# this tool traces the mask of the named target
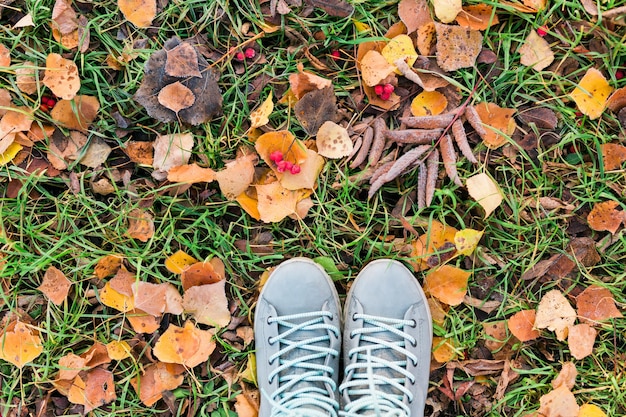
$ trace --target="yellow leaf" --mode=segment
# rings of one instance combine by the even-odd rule
[[[455,359],[458,356],[451,340],[447,338],[437,337],[433,337],[433,356],[436,361],[440,363],[445,363]]]
[[[450,23],[454,21],[457,15],[461,12],[462,8],[462,0],[433,0],[433,4],[436,17],[443,23]]]
[[[325,163],[324,158],[314,151],[310,149],[307,149],[307,156],[305,161],[300,164],[301,170],[298,174],[293,174],[289,171],[285,171],[280,179],[280,184],[285,188],[289,190],[308,189],[313,189],[319,175],[322,170]]]
[[[13,160],[15,157],[19,152],[19,151],[23,149],[22,145],[19,144],[15,142],[12,142],[2,154],[0,154],[0,166],[2,166]]]
[[[415,116],[429,116],[441,114],[447,106],[448,102],[446,98],[442,93],[435,91],[424,91],[414,98],[411,104],[411,113]]]
[[[167,329],[160,337],[153,349],[153,353],[160,361],[168,363],[177,363],[192,368],[208,360],[216,345],[215,341],[212,340],[214,332],[200,329],[195,326],[191,321],[187,321],[182,328],[171,324]]]
[[[353,18],[352,21],[354,25],[356,30],[360,33],[370,30],[370,26]]]
[[[473,198],[482,206],[485,211],[485,218],[487,218],[501,203],[503,199],[502,193],[494,181],[485,173],[481,173],[467,179],[466,184],[468,192],[472,198]]]
[[[278,181],[270,184],[260,185],[256,186],[258,201],[258,209],[262,221],[267,222],[277,222],[283,219],[287,216],[295,212],[298,199],[298,192],[285,189]]]
[[[156,15],[157,9],[156,0],[118,0],[118,7],[128,21],[141,28],[149,27]]]
[[[424,280],[424,290],[437,299],[442,302],[449,305],[459,305],[463,300],[467,292],[467,285],[470,274],[471,273],[449,265],[443,265],[430,271],[426,276]]]
[[[199,261],[187,254],[181,250],[179,250],[165,260],[165,266],[169,271],[173,273],[178,274],[182,273],[187,267],[193,265]]]
[[[251,128],[257,128],[266,125],[269,121],[269,117],[272,112],[274,107],[272,99],[273,99],[271,90],[269,94],[266,99],[258,108],[251,112],[250,116],[251,124]]]
[[[317,133],[316,140],[316,144],[319,154],[325,157],[333,159],[338,159],[350,155],[353,149],[353,144],[349,134],[345,128],[331,121],[325,121],[320,127]]]
[[[603,410],[599,407],[593,404],[584,404],[580,407],[578,417],[606,417],[606,415]]]
[[[457,251],[459,254],[468,256],[472,254],[476,248],[484,232],[471,229],[466,229],[459,231],[455,234],[454,241]]]
[[[122,312],[128,312],[134,309],[134,300],[132,296],[125,295],[120,293],[112,288],[108,281],[100,292],[100,300],[103,304],[107,306],[115,309]]]
[[[399,59],[403,59],[411,68],[417,59],[418,55],[416,51],[411,38],[408,35],[402,34],[396,36],[382,49],[381,54],[387,61],[387,62],[395,67],[395,62]],[[397,69],[395,73],[401,74]]]
[[[613,90],[604,77],[601,72],[593,68],[589,68],[584,76],[578,85],[570,95],[577,105],[578,109],[592,120],[601,116],[606,106],[609,96]]]
[[[252,383],[256,385],[257,381],[256,376],[256,357],[254,353],[250,353],[248,356],[248,360],[246,368],[240,374],[241,378]]]
[[[0,358],[11,363],[21,369],[26,363],[30,362],[36,358],[43,352],[43,347],[38,332],[26,324],[18,321],[8,325],[4,332],[0,334]]]
[[[110,341],[106,346],[107,352],[109,357],[113,360],[121,360],[130,357],[130,353],[131,349],[129,345],[126,341]]]

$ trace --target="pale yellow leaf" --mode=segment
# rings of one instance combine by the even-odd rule
[[[481,173],[467,179],[466,185],[469,195],[482,206],[485,211],[485,218],[487,218],[501,203],[503,199],[502,193],[496,183],[485,173]]]
[[[251,124],[250,128],[257,128],[266,125],[269,121],[269,117],[272,112],[274,107],[272,91],[271,91],[266,99],[258,108],[251,112],[250,116]]]
[[[472,254],[476,248],[484,232],[471,229],[464,229],[459,231],[455,233],[454,241],[457,251],[459,254],[468,256]]]
[[[402,34],[396,36],[388,42],[382,50],[381,53],[388,63],[395,68],[395,63],[399,58],[405,61],[409,67],[412,67],[417,59],[418,55],[413,44],[413,40],[408,35]],[[401,74],[400,72],[396,70],[397,74]]]
[[[576,319],[576,312],[572,307],[569,302],[559,290],[551,290],[543,296],[538,306],[535,321],[535,327],[539,329],[547,329],[555,332],[558,340],[563,341],[567,336],[569,328],[573,325]]]
[[[545,38],[539,36],[535,30],[531,30],[528,36],[519,51],[521,56],[520,61],[524,66],[530,66],[537,71],[541,71],[550,65],[554,60],[554,54]]]
[[[461,12],[462,8],[462,0],[433,0],[433,4],[436,17],[443,23],[450,23],[454,21],[457,15]]]

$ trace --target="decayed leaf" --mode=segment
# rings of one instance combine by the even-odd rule
[[[116,399],[115,386],[112,372],[99,367],[96,367],[78,375],[72,380],[68,390],[65,394],[70,402],[83,405],[86,413],[96,408],[109,403]]]
[[[182,271],[181,278],[181,283],[184,291],[186,291],[192,287],[216,283],[225,278],[225,274],[223,262],[218,258],[213,258],[207,262],[196,262],[188,266]]]
[[[414,32],[424,25],[432,22],[432,19],[427,1],[425,0],[401,0],[398,6],[398,15],[407,28],[407,33],[410,34]]]
[[[538,411],[538,414],[543,417],[578,417],[579,407],[576,402],[576,398],[567,387],[563,385],[544,395],[540,399],[540,407]]]
[[[599,407],[593,404],[582,404],[584,405],[580,406],[579,413],[577,417],[607,417],[603,410]]]
[[[0,43],[0,67],[9,67],[11,64],[10,50],[4,45]]]
[[[149,27],[156,15],[157,9],[156,0],[118,0],[118,7],[128,21],[141,28]]]
[[[182,328],[171,324],[161,336],[154,346],[153,353],[161,362],[180,364],[188,368],[192,368],[206,361],[215,348],[215,343],[212,339],[214,332],[202,330],[194,326],[191,321],[187,321]]]
[[[185,368],[181,365],[169,363],[157,362],[144,367],[142,374],[130,380],[131,384],[139,396],[140,400],[147,406],[152,406],[162,398],[163,392],[176,389],[183,383],[184,379]]]
[[[152,166],[153,162],[154,144],[153,142],[145,141],[133,141],[131,140],[125,143],[125,147],[123,149],[132,162],[139,164],[148,165]]]
[[[392,38],[382,49],[381,54],[387,61],[391,65],[395,67],[397,60],[402,59],[411,68],[417,59],[418,55],[413,44],[413,40],[406,34],[401,34]]]
[[[122,360],[126,358],[130,357],[131,348],[127,341],[110,341],[106,346],[108,356],[112,360]]]
[[[362,78],[365,85],[372,87],[379,84],[394,72],[394,66],[389,63],[381,53],[375,50],[369,50],[363,57],[360,62],[361,72]]]
[[[584,76],[580,81],[578,85],[570,95],[576,104],[579,110],[593,120],[601,116],[607,104],[608,99],[613,89],[609,84],[601,72],[594,68],[589,68]]]
[[[612,293],[606,288],[595,285],[591,285],[576,297],[576,306],[580,320],[591,324],[614,318],[622,317],[621,313],[617,308]]]
[[[477,247],[484,232],[471,229],[464,229],[455,233],[454,242],[456,247],[457,253],[467,256],[471,255]]]
[[[299,101],[306,93],[315,90],[320,90],[328,87],[332,87],[332,82],[329,80],[318,76],[312,73],[303,70],[303,66],[299,65],[298,68],[299,72],[289,75],[289,82],[291,91]]]
[[[78,72],[78,68],[74,62],[64,58],[60,54],[52,53],[47,56],[46,63],[46,67],[43,84],[49,88],[56,96],[65,100],[69,100],[73,99],[80,88],[80,80]]]
[[[624,212],[616,209],[620,204],[616,201],[604,201],[606,202],[596,203],[587,218],[588,223],[591,229],[598,231],[608,231],[615,235],[624,220]]]
[[[608,99],[607,103],[607,107],[613,112],[618,113],[622,108],[626,107],[626,86],[615,90]]]
[[[177,315],[183,313],[182,298],[177,289],[172,284],[167,283],[156,284],[140,281],[133,284],[132,288],[133,292],[135,308],[152,315],[156,317],[160,316],[165,313],[169,313]]]
[[[455,20],[460,26],[476,30],[484,30],[500,22],[497,15],[493,14],[493,8],[491,5],[483,4],[476,4],[474,5],[469,5],[462,7],[462,11],[456,16]]]
[[[269,95],[261,105],[256,109],[250,113],[251,128],[257,128],[265,125],[269,122],[269,118],[274,108],[272,91],[270,91]]]
[[[123,257],[119,255],[106,255],[99,260],[94,269],[94,274],[97,278],[102,279],[108,276],[116,273],[120,268],[122,264]]]
[[[128,219],[129,225],[127,231],[128,236],[141,241],[145,243],[154,235],[155,229],[153,217],[150,213],[141,209],[133,209],[128,214]]]
[[[43,280],[41,284],[37,289],[43,293],[50,301],[57,305],[61,305],[68,295],[71,283],[63,273],[63,272],[51,265],[45,272]]]
[[[566,386],[569,390],[573,389],[578,373],[576,367],[574,363],[570,361],[563,363],[561,370],[555,379],[551,383],[552,387],[555,389],[561,386]]]
[[[226,327],[232,318],[228,306],[228,300],[225,293],[225,286],[226,280],[222,279],[215,283],[195,286],[190,287],[184,292],[183,305],[185,311],[193,315],[197,322],[216,327]]]
[[[596,329],[585,323],[570,326],[568,334],[568,346],[573,357],[579,360],[591,355],[593,351],[593,347],[597,333]]]
[[[332,121],[336,118],[337,110],[336,97],[332,86],[327,88],[313,90],[305,94],[296,104],[294,108],[296,117],[308,134],[312,135],[316,135],[319,128],[325,121]]]
[[[87,145],[82,156],[78,159],[79,163],[86,166],[90,168],[97,168],[104,164],[108,157],[112,151],[112,149],[103,139],[99,138],[92,138]]]
[[[412,243],[412,247],[411,258],[416,259],[410,261],[416,270],[420,271],[440,264],[454,255],[453,248],[455,251],[454,238],[458,230],[434,220],[430,225],[427,232],[419,237],[417,240]]]
[[[195,258],[189,255],[182,250],[178,250],[177,252],[168,257],[165,261],[165,266],[169,271],[173,273],[178,274],[182,273],[185,269],[194,264],[198,262]]]
[[[208,182],[214,181],[217,177],[216,172],[209,168],[203,168],[194,163],[191,164],[176,166],[170,169],[167,176],[168,181],[173,182],[187,183]]]
[[[535,320],[536,314],[535,310],[522,310],[510,317],[508,321],[508,328],[514,336],[522,342],[533,340],[540,336],[540,332],[535,329]]]
[[[190,133],[178,133],[180,134],[159,135],[154,143],[154,157],[153,166],[155,170],[152,175],[154,178],[161,180],[166,178],[169,171],[173,167],[187,164],[191,156],[191,151],[194,145],[193,135]]]
[[[411,113],[415,116],[429,116],[441,114],[446,109],[448,102],[446,98],[442,93],[435,91],[424,91],[416,96],[411,103]]]
[[[177,113],[191,106],[195,103],[195,95],[191,90],[180,82],[176,82],[169,84],[161,89],[157,96],[158,102],[163,106]]]
[[[191,44],[183,42],[171,49],[166,50],[166,61],[164,69],[167,75],[174,77],[184,78],[189,77],[202,77],[199,67],[198,54],[195,48]]]
[[[485,126],[486,134],[483,138],[483,141],[488,148],[495,149],[503,145],[507,142],[507,136],[511,136],[514,132],[517,126],[513,117],[516,111],[515,109],[502,108],[493,103],[481,102],[474,107],[482,122]]]
[[[600,145],[603,160],[604,170],[608,171],[613,170],[620,169],[622,165],[626,160],[626,146],[621,145],[616,143],[606,143]]]
[[[288,171],[283,172],[279,180],[281,185],[288,190],[313,189],[325,163],[324,158],[314,151],[310,149],[306,149],[306,159],[300,163],[301,171],[295,175]]]
[[[279,221],[290,215],[296,211],[296,206],[298,199],[298,192],[285,189],[278,181],[273,183],[261,185],[256,185],[257,196],[258,200],[258,209],[261,220],[267,223]]]
[[[456,359],[458,355],[452,343],[451,339],[444,338],[435,336],[433,339],[433,357],[437,362],[441,363],[445,363]]]
[[[434,0],[433,4],[436,17],[443,23],[449,23],[454,21],[456,17],[462,9],[462,0]]]
[[[416,44],[419,52],[423,55],[430,55],[433,47],[436,41],[436,31],[434,22],[431,22],[420,27],[417,32],[417,40]]]
[[[336,159],[351,155],[353,148],[353,143],[345,127],[343,127],[331,121],[325,121],[320,127],[317,133],[316,140],[316,144],[319,154],[327,158]]]
[[[24,61],[21,67],[15,69],[16,77],[16,84],[19,90],[27,94],[34,94],[38,89],[37,84],[37,80],[35,76],[37,72],[37,67],[33,62],[29,61]]]
[[[434,298],[429,296],[427,299],[428,304],[431,314],[433,322],[441,326],[444,325],[447,314],[446,310],[443,308],[446,306]]]
[[[559,290],[551,290],[543,296],[538,306],[535,321],[535,327],[539,329],[546,328],[555,332],[558,340],[563,341],[567,336],[569,327],[573,326],[576,317],[576,313],[567,300]]]
[[[526,66],[530,66],[537,71],[541,71],[550,65],[554,60],[554,54],[550,47],[549,43],[544,38],[539,36],[535,30],[531,30],[523,45],[521,47],[519,51],[521,57],[520,62]]]
[[[23,366],[37,358],[43,351],[43,347],[39,336],[39,332],[30,326],[20,321],[16,321],[9,324],[0,335],[0,359],[7,361],[21,369]]]
[[[437,36],[437,64],[445,71],[454,71],[458,69],[473,66],[482,48],[482,34],[478,31],[457,26],[435,23],[435,27]]]
[[[426,275],[424,282],[424,290],[440,301],[444,303],[452,306],[461,304],[467,292],[468,279],[471,273],[449,265],[442,265],[432,270]]]
[[[503,199],[502,193],[496,183],[485,173],[481,173],[467,179],[466,184],[468,192],[472,198],[478,202],[483,208],[485,212],[485,218],[487,218],[501,203]]]
[[[494,353],[498,351],[503,348],[506,344],[510,336],[507,332],[506,321],[501,320],[495,322],[483,323],[483,329],[485,333],[485,345],[490,351]]]
[[[216,173],[216,178],[219,184],[221,191],[228,200],[235,200],[240,195],[246,191],[253,181],[255,171],[254,167],[257,161],[256,155],[252,152],[238,156],[234,161],[228,163],[225,168]]]
[[[90,125],[96,118],[100,105],[96,97],[80,95],[71,100],[59,100],[50,113],[51,118],[66,128],[86,132]]]

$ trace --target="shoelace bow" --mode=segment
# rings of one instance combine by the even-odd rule
[[[268,318],[269,323],[277,323],[288,330],[269,340],[270,344],[279,343],[283,346],[278,352],[269,358],[270,363],[279,360],[279,367],[269,374],[268,378],[270,382],[277,377],[279,387],[268,400],[272,405],[272,417],[337,417],[338,403],[334,398],[330,398],[326,389],[317,386],[329,384],[334,392],[337,386],[332,378],[335,368],[312,362],[317,359],[322,359],[329,355],[338,356],[339,352],[329,347],[315,345],[316,343],[330,341],[330,336],[327,334],[302,340],[290,340],[290,336],[302,331],[328,330],[339,337],[339,329],[335,326],[323,322],[325,317],[332,318],[332,312],[321,311]],[[310,353],[305,355],[301,355],[289,360],[280,358],[295,350],[299,349]],[[297,368],[300,372],[280,374],[291,368]],[[294,388],[301,382],[317,384],[306,384],[300,388]],[[304,319],[310,319],[300,323],[294,323]]]
[[[365,415],[372,412],[379,417],[410,417],[410,409],[403,401],[405,396],[412,402],[414,394],[404,386],[406,379],[414,382],[415,378],[407,369],[407,360],[411,360],[416,366],[418,358],[404,347],[408,342],[414,345],[417,341],[412,336],[401,330],[405,326],[415,326],[415,321],[384,318],[363,314],[355,314],[353,319],[362,319],[364,326],[352,331],[349,337],[360,337],[360,342],[358,346],[350,350],[348,354],[350,359],[357,354],[357,361],[347,366],[345,370],[346,378],[339,388],[340,394],[347,392],[349,398],[359,397],[344,406],[344,410],[339,413],[345,417],[355,417]],[[389,361],[380,352],[388,349],[400,354],[405,360]],[[398,340],[392,342],[376,337],[375,333],[390,332],[398,336]],[[375,373],[378,369],[394,370],[394,378]],[[386,391],[385,387],[392,387],[394,393]]]

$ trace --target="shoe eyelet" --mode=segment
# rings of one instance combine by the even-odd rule
[[[270,316],[269,316],[267,318],[267,324],[269,325],[273,324],[269,321],[273,318]]]
[[[274,342],[273,342],[271,337],[267,339],[267,341],[268,345],[273,346],[274,344]]]
[[[412,320],[412,325],[411,323],[410,327],[415,328],[417,327],[417,322],[416,320]]]
[[[413,339],[415,340],[410,342],[410,343],[412,347],[417,347],[417,339]]]
[[[356,314],[358,313],[353,313],[352,318],[353,321],[357,321]]]
[[[356,336],[356,335],[352,333],[354,332],[350,332],[349,337],[350,340],[354,339]]]

